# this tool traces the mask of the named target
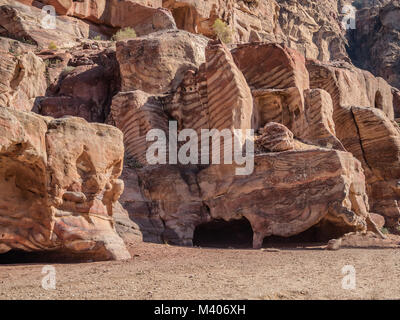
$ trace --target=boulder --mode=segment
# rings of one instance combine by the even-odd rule
[[[263,126],[265,127],[260,130],[261,136],[257,139],[256,143],[259,147],[267,152],[280,152],[292,150],[295,148],[294,144],[293,133],[284,126],[278,123],[271,122]]]
[[[105,122],[110,110],[112,96],[118,92],[120,86],[119,69],[114,50],[110,49],[103,49],[99,48],[95,49],[77,47],[67,53],[57,52],[50,54],[43,52],[41,54],[47,65],[47,73],[50,83],[45,97],[41,98],[38,102],[37,112],[43,115],[59,118],[68,115],[81,117],[90,122]]]
[[[93,34],[93,27],[87,23],[75,18],[62,16],[56,16],[55,28],[43,28],[42,24],[44,17],[41,9],[23,4],[15,1],[7,0],[0,0],[0,36],[12,38],[23,42],[47,49],[50,44],[54,44],[58,47],[74,47],[77,43],[77,39],[88,38],[89,34]]]
[[[170,29],[177,29],[172,15],[168,10],[161,8],[162,4],[161,0],[142,0],[138,1],[126,0],[84,0],[80,1],[64,0],[41,0],[42,4],[52,5],[59,15],[67,15],[72,16],[97,24],[104,25],[115,28],[123,28],[130,27],[134,29],[137,35],[145,35],[153,32]]]
[[[25,113],[6,108],[0,107],[0,183],[2,192],[0,196],[0,253],[16,250],[49,252],[58,254],[65,258],[90,260],[130,259],[130,255],[121,238],[117,235],[113,218],[113,208],[123,191],[124,186],[123,181],[118,179],[122,171],[123,151],[122,134],[117,128],[99,124],[88,124],[85,120],[77,118],[66,118],[59,120],[39,116],[32,113]]]
[[[212,165],[204,169],[179,168],[175,166],[150,166],[134,169],[141,180],[140,191],[146,198],[132,200],[138,205],[150,207],[152,220],[146,219],[148,225],[157,217],[163,221],[166,229],[158,228],[160,236],[165,242],[188,245],[192,243],[194,230],[198,226],[211,221],[220,220],[230,221],[245,218],[249,221],[254,232],[253,247],[260,247],[264,238],[272,235],[288,237],[298,234],[314,226],[320,229],[322,234],[334,236],[357,230],[367,230],[368,208],[368,199],[365,189],[365,180],[361,164],[349,153],[333,150],[314,148],[313,149],[270,153],[256,155],[254,173],[246,176],[235,176],[235,165]],[[131,216],[135,221],[137,215],[132,212]],[[152,233],[158,230],[153,226]]]
[[[28,111],[32,110],[36,102],[36,98],[44,95],[46,91],[47,85],[45,72],[46,68],[45,63],[31,51],[24,52],[20,54],[17,52],[9,49],[10,52],[0,51],[0,106],[17,109],[23,111]]]
[[[138,38],[125,41],[121,41],[117,43],[117,58],[120,68],[122,83],[122,91],[141,90],[153,94],[158,94],[167,92],[177,88],[182,80],[185,73],[188,69],[196,69],[199,65],[205,61],[204,49],[207,44],[207,40],[200,36],[194,35],[184,31],[166,31],[155,33]]]

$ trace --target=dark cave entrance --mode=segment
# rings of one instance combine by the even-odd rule
[[[290,237],[286,237],[272,236],[264,238],[263,245],[264,248],[273,247],[289,247],[317,246],[326,245],[328,241],[332,239],[336,239],[341,237],[346,233],[355,231],[351,227],[345,228],[339,228],[330,222],[328,221],[323,221],[316,225],[299,234]]]
[[[197,226],[194,232],[193,241],[193,245],[198,247],[219,248],[252,249],[253,233],[250,223],[245,217],[239,220],[233,220],[228,222],[223,220],[216,220]],[[351,227],[345,228],[339,228],[328,221],[324,221],[297,235],[289,237],[270,236],[265,238],[263,242],[263,247],[268,248],[275,247],[279,248],[314,247],[325,246],[329,240],[340,238],[346,233],[354,231]]]
[[[381,91],[377,91],[375,97],[375,108],[382,110],[383,110],[383,97],[381,93],[379,92]]]
[[[252,248],[253,232],[250,223],[245,217],[239,220],[232,220],[228,222],[223,220],[216,220],[197,226],[194,232],[193,241],[194,246],[214,248]]]

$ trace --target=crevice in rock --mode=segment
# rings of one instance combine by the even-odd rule
[[[354,123],[355,127],[357,131],[357,135],[359,139],[360,147],[362,152],[362,156],[365,163],[371,171],[371,172],[373,171],[371,166],[369,164],[365,155],[365,151],[363,145],[362,139],[360,134],[360,130],[354,114],[353,109],[354,108],[350,108],[351,113]]]

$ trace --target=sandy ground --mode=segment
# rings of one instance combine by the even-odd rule
[[[339,251],[325,251],[321,247],[283,248],[276,252],[256,250],[187,248],[144,243],[131,245],[130,250],[134,256],[132,260],[123,262],[119,261],[72,264],[52,264],[56,271],[56,290],[46,290],[42,289],[42,268],[47,263],[0,265],[0,299],[7,299],[400,299],[400,249],[343,249]],[[346,265],[354,265],[356,272],[356,290],[346,290],[342,289],[342,268]]]

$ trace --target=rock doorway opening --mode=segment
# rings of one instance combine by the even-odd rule
[[[253,232],[250,223],[246,218],[243,218],[239,220],[223,221],[225,220],[216,220],[197,226],[194,232],[193,243],[194,246],[214,248],[229,248],[248,249],[252,248]]]

